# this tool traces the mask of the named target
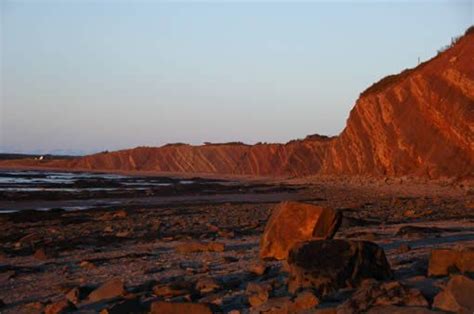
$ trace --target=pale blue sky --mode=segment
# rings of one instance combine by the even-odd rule
[[[283,142],[314,133],[336,135],[341,131],[359,93],[378,79],[416,65],[418,57],[425,61],[435,55],[437,50],[474,23],[474,0],[460,1],[327,2],[285,3],[222,2],[96,1],[0,1],[1,19],[1,62],[0,151],[35,152],[51,152],[59,150],[86,153],[145,145],[157,146],[170,142],[201,143],[205,141]]]

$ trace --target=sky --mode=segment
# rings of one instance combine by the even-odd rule
[[[191,143],[241,141],[248,143],[263,142],[282,142],[312,134],[337,135],[343,130],[350,111],[361,92],[373,83],[387,75],[397,73],[435,56],[438,49],[450,43],[452,37],[460,35],[474,22],[474,0],[458,1],[427,1],[265,2],[207,2],[80,0],[58,1],[22,1],[0,0],[0,152],[84,154],[140,146],[156,146],[178,142]]]

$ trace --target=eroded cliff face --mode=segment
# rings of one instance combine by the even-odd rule
[[[347,126],[337,138],[312,136],[285,144],[270,144],[244,145],[239,143],[196,146],[184,145],[168,145],[157,148],[144,147],[108,153],[102,153],[67,161],[63,160],[43,162],[40,166],[88,170],[161,171],[174,172],[228,174],[266,176],[302,176],[319,174],[330,175],[415,176],[432,178],[445,177],[474,177],[474,29],[472,29],[452,47],[429,61],[397,75],[389,76],[376,83],[361,94],[347,121]],[[34,166],[40,164],[32,160],[17,162],[17,166]],[[12,165],[12,162],[0,162],[0,166]]]
[[[386,175],[390,176],[413,175],[434,178],[442,176],[473,176],[474,165],[474,32],[460,39],[456,45],[438,56],[414,69],[403,72],[397,76],[391,76],[375,84],[363,93],[352,110],[345,129],[335,141],[331,144],[325,157],[322,172],[329,174],[344,174],[348,175],[361,174]]]
[[[308,175],[319,172],[322,164],[322,160],[330,140],[309,140],[295,141],[285,144],[259,144],[255,145],[233,144],[217,144],[197,146],[185,145],[169,145],[158,148],[144,147],[108,153],[102,153],[67,162],[67,167],[80,169],[129,170],[176,172],[228,174],[266,176],[279,175],[288,175],[293,176]]]

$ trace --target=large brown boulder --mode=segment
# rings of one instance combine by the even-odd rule
[[[433,303],[433,308],[434,308],[450,312],[463,313],[474,313],[474,281],[465,276],[459,275],[454,275],[450,280],[447,285],[445,289],[436,296]]]
[[[451,273],[457,272],[466,273],[474,273],[474,248],[463,248],[457,249],[443,248],[438,249],[432,249],[429,261],[428,274],[430,276],[445,276]]]
[[[298,242],[305,241],[315,238],[325,239],[332,238],[336,232],[341,222],[342,216],[338,211],[332,209],[304,203],[296,202],[282,202],[274,209],[270,218],[266,226],[260,242],[260,257],[263,259],[275,259],[279,260],[286,259],[292,246]]]
[[[288,287],[290,292],[295,292],[300,288],[315,288],[319,294],[323,296],[334,292],[341,288],[357,286],[363,279],[372,278],[379,280],[384,280],[392,277],[392,273],[383,250],[374,243],[366,241],[332,240],[314,240],[296,244],[291,250],[288,257],[289,271],[290,273]]]

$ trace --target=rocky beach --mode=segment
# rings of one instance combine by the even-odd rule
[[[48,211],[21,210],[0,215],[2,230],[0,241],[0,296],[3,313],[62,313],[71,311],[81,313],[313,313],[358,313],[362,312],[425,313],[473,309],[469,300],[455,294],[471,286],[468,275],[473,272],[470,246],[474,246],[474,195],[471,188],[454,182],[421,183],[392,181],[364,183],[349,180],[344,183],[291,182],[284,186],[280,183],[258,183],[260,199],[254,199],[256,184],[233,181],[233,198],[226,200],[226,190],[212,192],[224,198],[197,202],[186,201],[187,193],[180,191],[182,198],[175,198],[163,205],[153,203],[154,196],[128,196],[128,202],[83,210],[64,210],[59,205]],[[352,257],[346,255],[343,248],[349,244],[369,243],[384,254],[386,261],[379,267],[383,277],[375,277],[376,271],[344,271],[338,274],[338,261],[351,260],[364,265],[374,257],[373,253],[358,253]],[[314,247],[312,258],[303,258],[297,247],[280,245],[289,239],[311,244],[314,238],[335,248]],[[320,280],[326,281],[325,290],[319,285],[306,283]],[[337,212],[337,218],[323,213],[328,210]],[[286,199],[295,203],[280,202],[283,189]],[[318,272],[303,269],[318,264]],[[456,258],[465,259],[462,268],[457,264]],[[279,251],[291,254],[290,258],[279,256]],[[448,250],[436,259],[438,249]],[[455,296],[443,301],[452,289]],[[15,204],[32,201],[16,199]],[[294,216],[303,210],[308,214]],[[305,229],[297,229],[306,222]],[[137,179],[124,177],[125,181]]]

